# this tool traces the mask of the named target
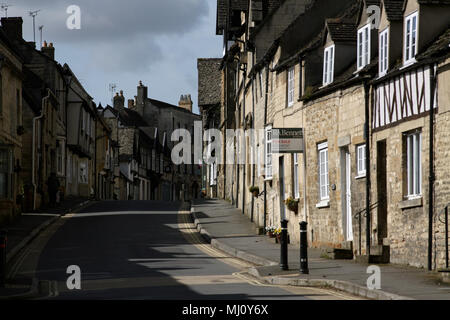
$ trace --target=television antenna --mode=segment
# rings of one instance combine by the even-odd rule
[[[5,11],[5,16],[7,19],[8,15],[7,12],[9,7],[13,6],[12,5],[8,5],[8,4],[3,3],[0,5],[0,9],[3,11]]]
[[[40,46],[42,49],[43,37],[43,29],[44,25],[40,25],[42,26],[39,26],[40,36]]]
[[[29,16],[31,16],[33,20],[33,32],[34,42],[36,42],[35,27],[35,17],[37,16],[38,12],[42,11],[40,10],[37,10],[33,11],[29,11]]]

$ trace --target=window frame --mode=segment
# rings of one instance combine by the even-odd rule
[[[366,167],[366,144],[361,144],[356,146],[356,163],[357,173],[357,177],[365,177],[367,172]]]
[[[406,185],[405,192],[406,190],[405,199],[414,199],[422,197],[422,185],[423,181],[422,172],[422,131],[414,131],[405,134],[406,144],[406,153],[405,157],[406,163],[405,170],[406,168]]]
[[[357,30],[357,66],[358,70],[360,70],[369,64],[370,64],[371,57],[370,53],[371,49],[371,23],[369,23]],[[360,39],[360,35],[362,35],[363,39]]]
[[[9,148],[0,147],[0,152],[4,152],[5,154],[5,158],[7,162],[6,167],[7,167],[5,172],[1,172],[5,175],[5,194],[3,195],[0,194],[0,200],[11,200],[13,195],[13,153],[11,149]]]
[[[265,176],[265,180],[272,180],[273,178],[273,163],[272,142],[272,126],[267,126],[265,129],[265,143],[264,154],[265,152],[264,159],[265,161],[264,166],[265,170],[264,171]]]
[[[416,61],[415,57],[418,51],[418,27],[419,21],[418,10],[409,15],[404,18],[404,33],[403,38],[404,44],[403,49],[404,65],[412,64]],[[411,21],[411,30],[409,30],[407,23]],[[413,23],[412,22],[415,17],[415,30],[413,30]],[[409,32],[411,31],[411,37],[409,37]],[[413,33],[414,35],[414,44],[413,41]],[[412,48],[414,45],[414,53]]]
[[[380,77],[386,75],[387,72],[389,68],[389,47],[390,43],[389,34],[389,27],[386,28],[386,29],[379,33],[379,75]]]
[[[320,201],[325,201],[330,200],[329,183],[329,163],[328,158],[329,160],[328,149],[328,142],[324,142],[319,144],[318,144],[317,148],[318,154],[319,188],[319,197]],[[322,154],[326,155],[324,163],[322,163]],[[323,164],[325,165],[324,172],[322,171],[323,167]],[[326,181],[322,181],[322,177],[324,177]],[[327,191],[323,194],[322,191]],[[321,183],[325,182],[325,184]]]
[[[295,199],[299,199],[300,197],[299,175],[299,160],[298,153],[294,153],[293,156],[293,191]]]
[[[334,66],[335,50],[335,46],[334,44],[329,46],[324,49],[324,53],[323,74],[323,86],[325,86],[331,84],[334,80]]]
[[[295,66],[293,66],[287,69],[287,107],[291,107],[294,105],[295,83]]]

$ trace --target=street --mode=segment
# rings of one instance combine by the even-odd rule
[[[177,203],[142,201],[106,201],[95,203],[79,213],[66,215],[47,230],[16,258],[9,271],[9,276],[20,279],[34,277],[48,287],[47,294],[39,299],[141,299],[194,300],[217,299],[222,300],[277,299],[287,300],[294,299],[352,299],[352,297],[331,291],[321,289],[268,286],[248,277],[242,272],[250,265],[243,261],[230,257],[206,244],[197,232],[189,219],[189,212],[179,210],[181,204]],[[66,283],[71,274],[66,273],[68,267],[74,265],[79,266],[81,273],[81,289],[69,290]]]

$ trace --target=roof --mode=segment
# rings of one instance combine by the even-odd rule
[[[227,0],[217,0],[216,23],[216,35],[223,34],[223,30],[226,28],[228,12],[227,4]],[[230,2],[231,10],[249,11],[248,10],[248,0],[229,0]],[[276,0],[269,0],[271,2]]]
[[[183,112],[191,115],[200,117],[200,116],[185,109],[178,106],[174,105],[161,101],[149,98],[146,99],[155,106],[161,108],[170,108],[180,112]]]
[[[403,12],[404,0],[383,0],[384,9],[386,13],[388,21],[402,21],[403,19]]]
[[[426,59],[434,58],[447,55],[450,54],[450,28],[449,28],[435,40],[431,46],[429,46],[427,50],[417,56],[418,61]]]
[[[342,23],[331,21],[327,21],[327,28],[331,38],[333,42],[356,42],[357,38],[357,25],[354,23]]]
[[[113,114],[117,116],[119,113],[119,119],[121,123],[125,126],[132,127],[148,126],[147,122],[140,116],[140,114],[133,110],[126,108],[121,109],[120,111],[108,105],[105,109],[109,109]]]

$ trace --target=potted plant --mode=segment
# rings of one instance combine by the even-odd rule
[[[266,233],[268,234],[270,238],[274,238],[275,237],[275,233],[274,233],[276,229],[277,228],[273,226],[270,226],[265,228],[266,229]]]
[[[274,234],[276,238],[276,242],[279,243],[281,242],[281,232],[282,232],[281,228],[281,227],[274,230]]]
[[[249,190],[253,195],[254,197],[258,197],[259,193],[260,193],[259,191],[259,187],[257,186],[251,186],[249,189]]]
[[[289,210],[294,212],[298,212],[298,206],[299,200],[297,200],[291,197],[290,197],[286,199],[285,202],[286,205]]]

